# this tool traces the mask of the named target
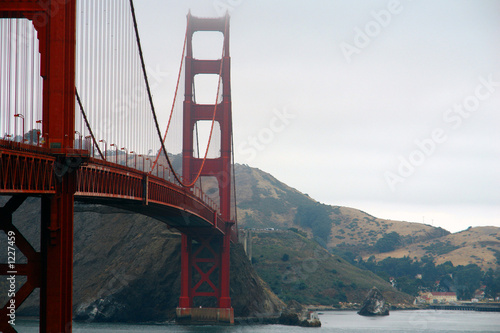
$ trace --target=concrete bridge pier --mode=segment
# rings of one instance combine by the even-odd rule
[[[177,318],[176,319],[177,323],[182,324],[198,324],[202,325],[211,324],[225,324],[230,325],[234,324],[234,312],[233,308],[177,308],[176,311]]]

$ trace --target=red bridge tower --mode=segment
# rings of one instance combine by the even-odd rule
[[[234,323],[234,316],[229,291],[230,244],[232,229],[236,227],[231,215],[232,201],[232,168],[231,164],[232,150],[232,130],[229,45],[229,16],[218,18],[194,18],[189,12],[188,19],[185,65],[185,95],[183,117],[183,180],[191,184],[199,176],[211,176],[217,179],[219,190],[220,216],[225,221],[224,236],[212,228],[200,228],[196,230],[190,228],[189,233],[182,233],[182,280],[181,293],[177,315],[180,320],[185,318],[191,322],[202,321],[217,321]],[[205,159],[194,156],[194,144],[193,135],[196,122],[213,120],[220,125],[220,157]],[[223,53],[221,59],[215,60],[193,59],[192,37],[196,31],[220,31],[223,35]],[[218,74],[222,82],[222,99],[215,104],[197,104],[193,98],[193,89],[194,77],[198,74]],[[215,299],[216,303],[207,302],[206,297]],[[205,298],[197,302],[197,297]]]

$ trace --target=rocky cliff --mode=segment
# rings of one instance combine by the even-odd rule
[[[74,316],[79,320],[98,321],[159,322],[173,319],[180,292],[180,235],[168,229],[166,225],[144,216],[133,214],[103,206],[75,204],[74,286]],[[253,270],[240,245],[234,245],[231,249],[231,295],[236,316],[256,316],[279,313],[284,304],[275,296]],[[15,224],[39,251],[39,198],[29,198],[14,215]],[[23,306],[19,314],[30,315],[38,315],[38,293],[34,293]]]

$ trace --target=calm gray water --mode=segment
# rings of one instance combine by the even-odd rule
[[[346,332],[350,333],[365,332],[387,332],[402,333],[425,332],[500,332],[500,313],[452,311],[418,310],[414,311],[394,311],[387,317],[372,318],[359,316],[354,311],[336,312],[325,312],[319,315],[322,323],[322,328],[304,328],[276,325],[239,325],[230,327],[212,326],[179,326],[170,324],[160,325],[136,325],[108,324],[74,323],[73,333],[95,332],[112,333],[145,332],[173,332],[177,333],[198,332],[257,333],[271,332],[276,333],[284,333],[307,332],[315,333],[328,332]],[[16,327],[19,333],[31,333],[38,332],[38,323],[33,321],[18,321]]]

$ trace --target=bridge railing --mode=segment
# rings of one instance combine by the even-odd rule
[[[46,193],[50,194],[55,193],[55,180],[54,171],[55,157],[48,155],[41,147],[34,155],[33,146],[12,141],[4,140],[0,140],[0,191],[12,193]]]
[[[136,163],[138,155],[126,156],[126,160],[135,160],[128,164],[124,160],[110,161],[117,156],[107,156],[107,160],[100,159],[98,154],[96,155],[90,140],[76,141],[73,152],[74,158],[70,161],[56,161],[52,151],[43,147],[40,142],[24,142],[0,139],[1,158],[0,169],[0,190],[6,190],[39,193],[53,193],[57,176],[67,172],[72,172],[79,169],[81,163],[86,172],[78,174],[78,181],[79,191],[87,193],[103,193],[134,200],[149,200],[143,196],[143,180],[145,175],[149,175],[152,188],[150,193],[155,193],[151,199],[160,202],[168,202],[164,199],[168,197],[174,202],[173,196],[179,195],[180,192],[193,198],[200,215],[208,220],[214,221],[213,212],[219,212],[219,207],[200,187],[196,186],[189,189],[184,189],[179,185],[175,184],[173,175],[168,167],[158,164],[152,173],[145,172],[143,166]]]
[[[121,150],[115,149],[115,152],[106,150],[103,153],[104,160],[100,155],[94,145],[90,137],[88,136],[78,142],[75,139],[75,148],[87,150],[89,152],[89,156],[97,160],[108,162],[116,164],[137,170],[137,171],[146,172],[151,166],[152,160],[156,157],[151,155],[146,155],[146,156],[132,152],[125,151],[124,153],[120,153]],[[178,185],[175,181],[175,178],[170,168],[166,165],[156,164],[153,170],[148,173],[171,183]],[[196,197],[200,199],[214,210],[219,211],[219,207],[217,203],[198,186],[196,185],[190,188],[191,193]],[[181,175],[181,180],[183,180]]]
[[[159,176],[153,175],[128,167],[94,158],[90,158],[88,162],[76,170],[77,176],[77,195],[89,197],[101,197],[127,199],[148,204],[152,202],[176,207],[193,213],[212,223],[217,228],[224,230],[224,222],[220,217],[218,213],[218,207],[199,188],[195,189],[186,189]]]

